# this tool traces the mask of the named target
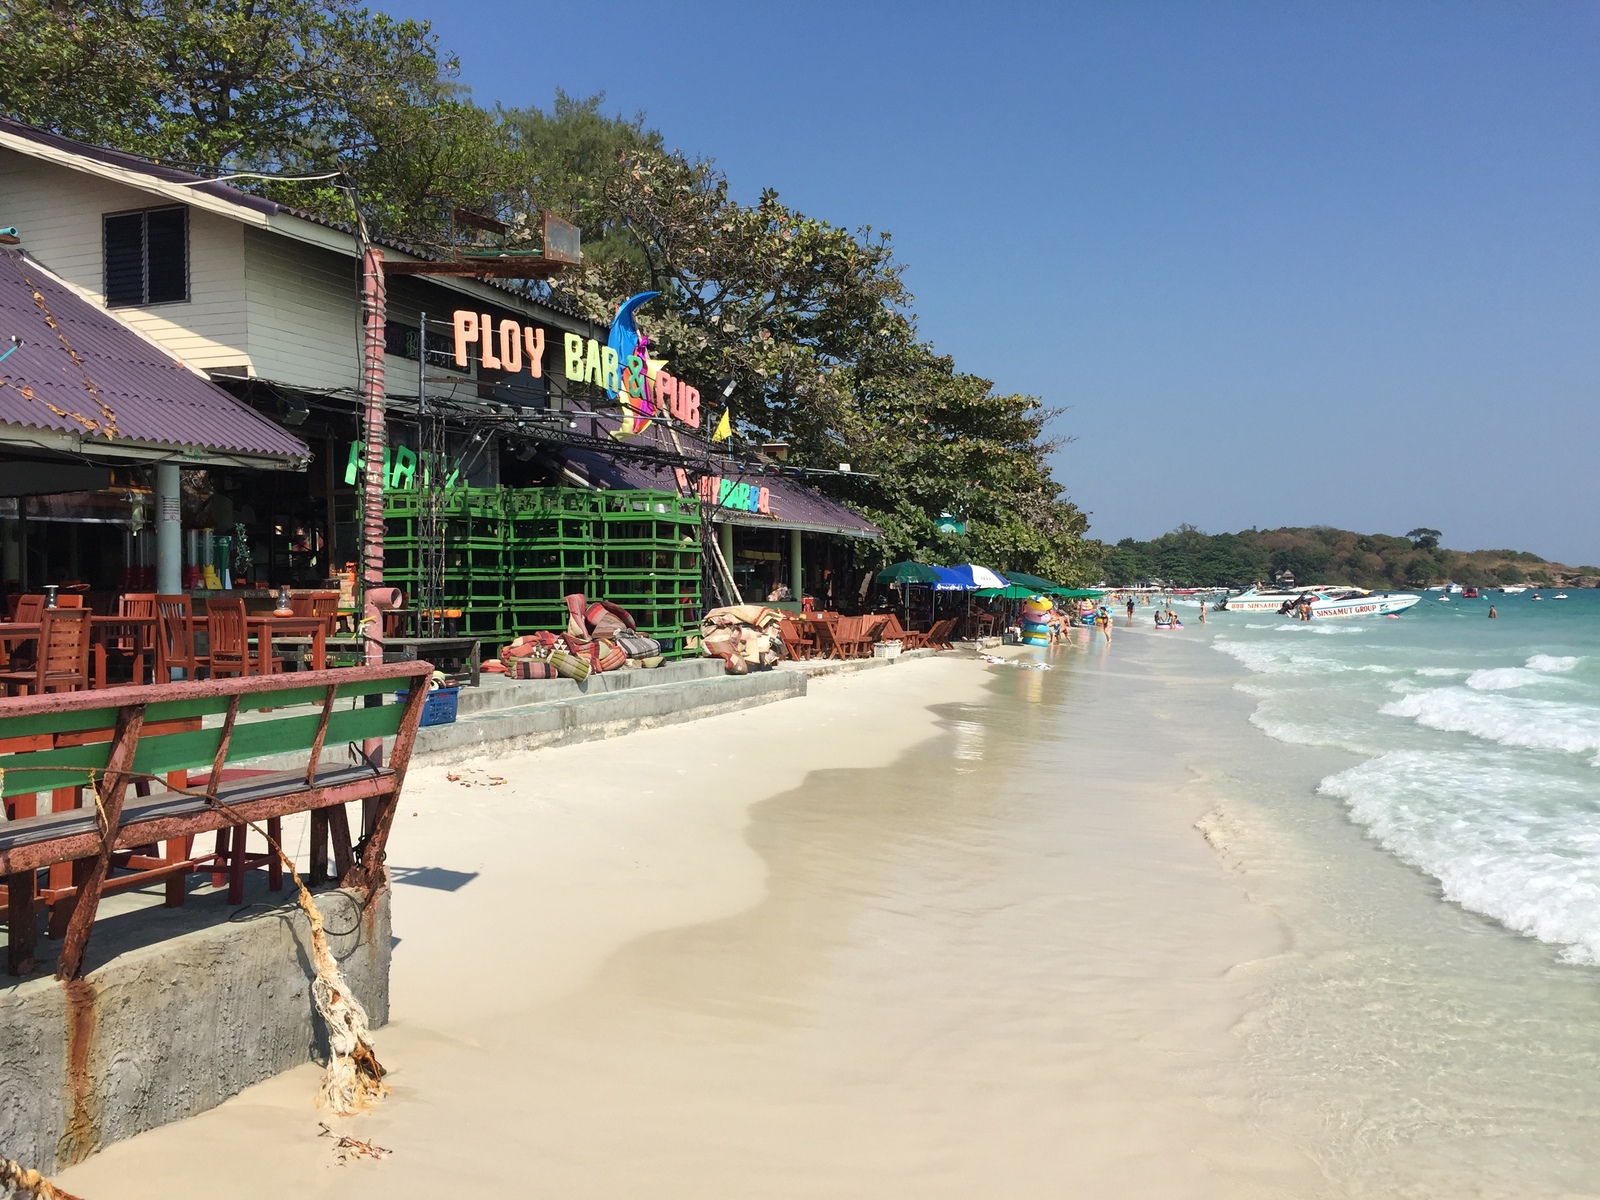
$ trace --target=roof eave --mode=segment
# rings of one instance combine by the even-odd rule
[[[191,447],[126,439],[109,440],[105,438],[25,425],[0,422],[0,445],[19,445],[78,457],[177,463],[189,467],[220,466],[289,471],[304,471],[309,463],[310,456],[262,454],[208,447]]]

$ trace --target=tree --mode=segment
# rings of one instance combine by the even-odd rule
[[[106,0],[81,4],[52,0],[0,0],[0,109],[38,126],[212,175],[242,171],[292,175],[337,172],[358,190],[370,225],[382,232],[434,242],[443,238],[449,205],[489,203],[509,182],[501,136],[493,117],[468,103],[453,81],[457,61],[440,55],[428,24],[374,13],[348,0]],[[352,216],[348,196],[330,183],[294,184],[237,179],[236,184],[339,220]]]
[[[1522,569],[1513,563],[1507,561],[1495,569],[1492,573],[1502,584],[1511,585],[1517,585],[1525,582],[1526,576]]]
[[[1419,527],[1408,532],[1405,536],[1411,540],[1414,549],[1431,551],[1437,548],[1442,535],[1440,531],[1433,529]]]

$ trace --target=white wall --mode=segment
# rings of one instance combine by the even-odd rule
[[[15,225],[27,253],[99,304],[104,304],[102,217],[107,213],[165,206],[170,202],[140,190],[86,175],[0,148],[0,226]],[[248,366],[244,272],[244,229],[237,222],[190,207],[190,301],[179,303],[117,309],[117,315],[186,361],[201,369]]]

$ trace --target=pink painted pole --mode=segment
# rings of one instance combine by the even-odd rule
[[[363,630],[365,638],[365,660],[370,667],[383,664],[383,617],[375,599],[384,582],[384,464],[386,437],[384,356],[385,352],[386,296],[382,249],[367,248],[363,261],[362,294],[364,333],[361,382],[364,404],[365,438],[365,461],[362,530]],[[370,760],[379,761],[382,751],[382,739],[367,739],[363,748]]]

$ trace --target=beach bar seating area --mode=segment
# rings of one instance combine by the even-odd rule
[[[381,884],[386,841],[428,691],[432,665],[419,661],[297,673],[251,670],[242,627],[236,629],[237,673],[205,680],[92,688],[80,685],[0,699],[0,791],[7,819],[0,826],[0,908],[8,933],[7,971],[16,976],[33,970],[41,914],[51,937],[63,939],[55,974],[65,980],[78,977],[101,897],[113,892],[163,885],[168,908],[184,904],[189,877],[209,872],[215,885],[227,884],[229,904],[242,904],[245,871],[263,869],[273,892],[283,888],[283,862],[270,845],[250,846],[252,823],[277,840],[287,814],[310,813],[311,832],[308,882],[370,887]],[[82,655],[84,619],[51,616],[68,610],[47,610],[40,625],[72,629],[74,654]],[[360,750],[363,743],[393,737],[388,761]],[[354,831],[346,805],[362,802]],[[204,834],[216,835],[213,849],[196,845]],[[54,652],[41,644],[42,660]]]

